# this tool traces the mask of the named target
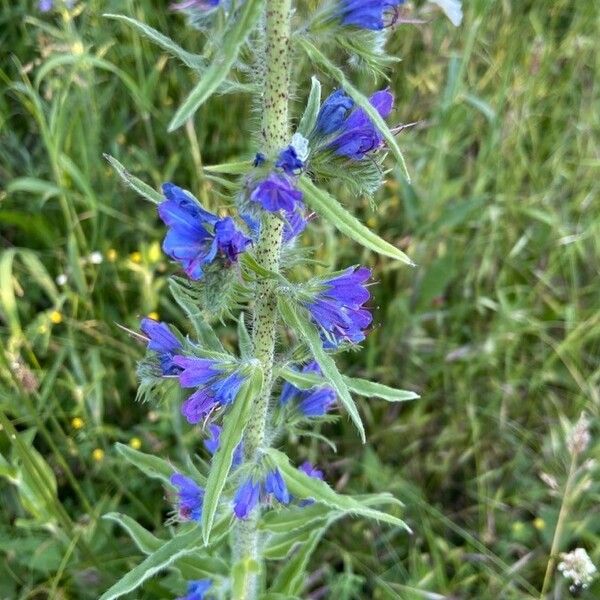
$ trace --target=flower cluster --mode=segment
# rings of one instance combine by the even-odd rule
[[[325,415],[331,407],[335,404],[336,398],[335,391],[329,386],[317,386],[307,390],[302,390],[287,381],[283,386],[280,398],[280,403],[283,407],[293,402],[296,403],[298,409],[301,414],[307,417],[319,417]],[[303,373],[310,373],[321,375],[321,371],[316,361],[310,361],[302,370]]]
[[[324,102],[319,112],[313,134],[317,138],[325,138],[322,145],[339,156],[359,161],[369,154],[381,148],[383,141],[383,137],[363,108],[355,108],[352,99],[342,90],[335,90]],[[391,112],[394,102],[394,95],[388,90],[381,90],[372,95],[369,100],[382,118],[386,118]]]
[[[179,517],[183,520],[199,521],[201,518],[204,499],[204,489],[198,485],[190,478],[179,473],[174,473],[170,479],[171,484],[177,489],[177,504]]]
[[[355,27],[370,30],[380,30],[395,23],[398,17],[398,8],[405,0],[338,0],[337,15],[343,25]]]
[[[181,369],[174,363],[173,358],[176,352],[180,351],[182,347],[180,342],[172,332],[167,324],[163,322],[158,322],[149,318],[144,318],[141,322],[140,327],[141,331],[147,336],[148,342],[147,346],[149,350],[154,351],[158,358],[162,375],[165,376],[177,375]]]
[[[223,362],[212,359],[175,355],[173,359],[174,364],[181,369],[179,376],[179,383],[182,388],[198,388],[182,405],[181,412],[190,424],[195,424],[199,422],[214,409],[232,403],[235,399],[246,379],[239,369],[237,365]]]
[[[363,305],[369,300],[370,294],[365,284],[371,275],[371,271],[365,267],[350,267],[334,277],[327,278],[318,282],[316,291],[309,300],[305,300],[304,304],[320,331],[325,348],[336,348],[344,342],[359,343],[365,339],[364,331],[370,324],[372,320],[371,314]]]
[[[558,570],[562,573],[565,578],[571,582],[570,590],[574,592],[588,587],[596,575],[597,570],[590,558],[587,552],[584,548],[578,548],[568,553],[563,553],[560,555],[562,560],[558,565]]]
[[[226,266],[236,262],[240,254],[245,251],[251,241],[236,226],[231,217],[221,218],[203,209],[193,197],[180,188],[170,183],[165,183],[162,188],[166,199],[158,207],[159,216],[169,229],[163,244],[163,250],[170,257],[179,262],[190,279],[197,280],[203,278],[205,267],[220,258],[220,264]]]
[[[234,513],[238,519],[247,519],[258,503],[262,495],[270,495],[283,504],[288,504],[290,501],[290,496],[283,478],[279,470],[276,468],[269,471],[264,478],[256,477],[252,476],[245,479],[239,487],[234,498]]]

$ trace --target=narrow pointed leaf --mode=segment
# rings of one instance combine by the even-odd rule
[[[310,558],[317,546],[325,530],[318,530],[311,533],[308,539],[286,564],[278,574],[274,581],[270,591],[274,593],[281,593],[287,595],[294,595],[298,594],[302,591],[305,574]]]
[[[254,27],[261,13],[263,0],[246,0],[237,15],[237,21],[223,34],[223,45],[216,51],[214,60],[205,72],[200,81],[192,91],[178,110],[169,125],[169,131],[173,131],[185,123],[210,96],[217,90],[219,86],[227,77],[236,60],[241,47]]]
[[[301,307],[293,306],[287,298],[280,296],[278,300],[278,304],[281,315],[289,327],[296,331],[307,344],[322,371],[323,375],[332,386],[336,392],[339,400],[346,410],[359,432],[362,442],[366,441],[364,428],[359,413],[341,374],[338,370],[334,360],[324,351],[318,331],[308,318],[306,310]]]
[[[122,527],[129,535],[141,552],[147,555],[151,554],[159,549],[166,542],[160,539],[155,536],[136,521],[127,515],[115,512],[103,515],[103,519],[114,521]]]
[[[185,50],[168,37],[146,24],[130,17],[116,14],[107,13],[102,16],[111,19],[120,20],[131,26],[151,41],[156,44],[164,50],[180,60],[187,66],[195,70],[203,70],[205,67],[205,60],[199,55],[191,53]]]
[[[306,176],[299,179],[298,186],[303,193],[306,203],[341,232],[365,247],[375,252],[401,261],[414,267],[413,261],[403,252],[377,235],[364,225],[349,212],[334,198],[328,192],[317,187]]]
[[[301,498],[311,498],[320,503],[348,514],[353,514],[400,527],[410,532],[410,528],[399,518],[368,506],[365,502],[347,495],[339,495],[323,481],[308,476],[291,465],[287,456],[278,450],[272,448],[267,451],[270,458],[276,463],[284,478],[291,494]]]
[[[121,443],[116,442],[115,446],[116,450],[129,462],[149,477],[154,479],[158,479],[168,484],[173,473],[173,467],[167,462],[159,457],[141,452]]]
[[[161,194],[145,183],[136,177],[130,174],[120,162],[116,158],[104,153],[104,157],[110,164],[125,183],[140,195],[154,204],[160,204],[164,199]]]
[[[141,563],[130,571],[113,586],[101,596],[99,600],[113,600],[133,591],[154,575],[168,567],[180,558],[198,552],[204,546],[199,528],[195,527],[184,532],[171,539],[150,555]]]
[[[241,358],[249,358],[252,356],[253,348],[252,340],[245,323],[245,317],[243,312],[241,312],[238,319],[237,331],[238,337],[238,346]]]
[[[390,149],[402,167],[406,179],[410,182],[410,178],[404,157],[396,140],[385,121],[370,103],[368,98],[363,95],[359,90],[354,87],[346,77],[341,69],[334,64],[315,46],[307,39],[302,37],[298,39],[300,44],[304,49],[309,58],[315,63],[320,65],[326,73],[327,73],[341,85],[358,106],[364,110],[385,139]]]
[[[304,112],[296,131],[305,137],[309,137],[308,136],[315,126],[321,103],[321,85],[318,79],[314,75],[311,79],[311,89]]]
[[[203,506],[201,526],[204,540],[208,542],[221,495],[233,462],[234,452],[242,437],[249,418],[252,401],[260,392],[262,387],[262,372],[257,369],[242,389],[235,400],[231,409],[224,418],[219,447],[212,460],[210,472],[207,480]]]

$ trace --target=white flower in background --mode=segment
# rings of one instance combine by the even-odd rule
[[[67,282],[68,278],[66,274],[64,273],[62,273],[58,275],[55,280],[58,286],[64,286]]]
[[[430,1],[439,6],[444,12],[451,22],[457,27],[461,24],[463,16],[462,8],[461,4],[461,0],[432,0]]]
[[[103,262],[103,258],[102,253],[98,251],[93,251],[88,257],[88,261],[92,264],[93,264],[97,265],[102,263]]]
[[[570,590],[575,591],[576,589],[588,587],[594,578],[597,570],[584,548],[578,548],[568,553],[563,553],[560,555],[562,560],[558,565],[558,569],[566,579],[571,581]]]
[[[589,421],[585,413],[582,413],[578,421],[572,429],[567,440],[567,445],[571,455],[577,455],[585,451],[590,442]]]

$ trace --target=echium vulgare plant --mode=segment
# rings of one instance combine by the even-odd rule
[[[369,304],[370,269],[356,264],[300,282],[297,275],[314,263],[295,245],[313,218],[326,219],[341,233],[374,252],[411,265],[409,258],[364,225],[332,195],[343,188],[346,195],[373,193],[382,182],[384,159],[388,151],[404,165],[394,132],[386,122],[393,110],[394,96],[386,87],[364,96],[351,82],[352,72],[366,69],[376,76],[394,61],[385,53],[385,39],[402,20],[402,0],[329,0],[325,2],[282,0],[192,0],[173,4],[207,39],[205,54],[192,54],[149,26],[126,16],[108,15],[137,29],[199,74],[199,82],[171,119],[171,131],[191,120],[196,110],[213,94],[251,93],[260,114],[260,127],[247,160],[205,167],[205,175],[232,195],[227,217],[211,211],[180,185],[165,182],[161,195],[126,171],[117,160],[107,157],[124,180],[155,205],[166,230],[162,248],[181,273],[170,278],[171,293],[188,318],[195,337],[185,336],[167,323],[143,318],[138,336],[147,346],[147,355],[139,365],[140,397],[152,400],[177,385],[185,397],[179,410],[189,425],[197,428],[199,452],[206,450],[208,462],[197,462],[195,455],[175,468],[168,460],[123,447],[119,450],[134,465],[165,482],[174,511],[171,540],[160,540],[127,517],[113,515],[148,557],[101,596],[103,600],[114,599],[132,591],[160,571],[169,567],[180,575],[180,591],[187,600],[206,598],[296,598],[302,596],[310,556],[331,523],[351,514],[410,531],[398,515],[401,504],[388,494],[352,496],[339,494],[327,484],[322,467],[301,459],[293,463],[283,449],[285,441],[313,434],[310,427],[332,419],[335,407],[351,419],[364,443],[366,434],[352,394],[394,402],[417,398],[416,394],[340,374],[334,356],[364,341],[373,318]],[[313,75],[305,109],[293,132],[289,112],[291,82],[301,78],[307,63],[334,82],[330,94],[321,102],[321,83]],[[210,324],[237,321],[237,351],[223,344]],[[343,70],[329,56],[343,57]]]

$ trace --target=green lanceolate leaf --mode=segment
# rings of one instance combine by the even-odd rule
[[[325,530],[318,530],[311,533],[308,539],[286,564],[278,574],[271,588],[270,592],[294,595],[299,594],[302,590],[304,577],[310,557],[316,548]]]
[[[397,402],[408,401],[420,398],[420,396],[414,392],[407,390],[403,390],[394,388],[378,383],[359,378],[354,378],[343,376],[345,382],[351,391],[359,395],[366,397],[375,397],[392,402]]]
[[[247,0],[239,10],[237,21],[223,34],[223,45],[216,51],[212,64],[207,68],[200,81],[192,91],[178,110],[169,125],[169,131],[175,130],[188,120],[205,101],[217,90],[219,86],[227,77],[236,60],[242,45],[254,27],[261,13],[263,0]]]
[[[218,173],[223,174],[234,175],[245,174],[250,170],[252,165],[250,161],[244,161],[240,162],[225,163],[214,165],[208,165],[203,167],[203,171],[210,173]]]
[[[410,528],[400,519],[394,516],[370,507],[368,501],[362,501],[351,496],[338,494],[323,481],[312,478],[291,465],[287,456],[278,450],[272,448],[268,450],[269,457],[276,463],[284,478],[291,494],[300,498],[311,498],[318,502],[347,514],[353,514],[398,526],[410,532]]]
[[[314,128],[320,108],[321,100],[321,85],[318,79],[314,75],[311,79],[311,89],[305,110],[296,131],[306,138]]]
[[[403,252],[388,242],[384,240],[365,226],[349,212],[334,198],[326,191],[317,187],[306,177],[301,177],[298,184],[308,205],[329,222],[341,232],[365,247],[375,252],[401,261],[413,267],[413,261]]]
[[[120,525],[129,535],[141,552],[147,555],[151,554],[159,549],[166,542],[159,539],[129,516],[117,512],[114,512],[103,515],[104,519],[113,521]]]
[[[183,49],[171,39],[153,28],[142,22],[127,16],[107,13],[102,16],[122,21],[131,26],[154,43],[172,55],[179,59],[187,66],[195,70],[201,70],[205,69],[205,60],[199,55],[191,53]]]
[[[141,452],[121,443],[116,443],[115,448],[126,460],[137,468],[150,478],[162,480],[165,483],[169,483],[170,477],[173,473],[173,467],[164,460],[156,456]]]
[[[243,359],[247,359],[251,357],[253,352],[253,344],[249,333],[245,323],[245,317],[243,312],[241,312],[238,319],[237,330],[238,340],[238,344],[240,355]]]
[[[139,179],[129,173],[121,163],[116,159],[108,154],[104,154],[104,158],[107,160],[124,182],[141,196],[155,204],[159,204],[164,200],[161,194]]]
[[[100,597],[100,600],[114,600],[134,590],[157,573],[171,565],[180,558],[197,552],[204,546],[199,528],[194,528],[181,533],[164,544],[149,556],[139,565],[130,571],[112,587]]]
[[[262,554],[265,559],[272,560],[282,560],[288,556],[294,546],[306,542],[310,536],[312,531],[312,527],[307,527],[300,529],[271,535],[265,543],[263,547]]]
[[[342,70],[334,64],[318,49],[307,39],[300,37],[298,39],[309,58],[315,63],[319,64],[324,70],[341,85],[358,106],[364,110],[374,124],[379,130],[385,139],[390,149],[402,167],[406,178],[410,183],[410,178],[404,157],[399,147],[393,134],[385,121],[371,104],[368,99],[347,80]]]
[[[359,432],[362,442],[366,441],[364,428],[359,413],[341,374],[338,370],[334,360],[324,351],[318,331],[308,318],[304,308],[294,305],[286,298],[280,295],[278,302],[280,312],[287,325],[299,334],[308,346],[321,369],[323,375],[336,392],[339,400],[346,410]]]
[[[270,511],[263,514],[259,524],[259,528],[275,533],[282,533],[299,529],[312,522],[323,522],[331,516],[332,508],[318,504],[311,504],[313,505],[302,507],[288,508],[278,511]]]
[[[342,375],[344,381],[350,391],[365,397],[374,397],[393,402],[410,401],[421,397],[415,392],[393,388],[382,384],[359,378],[355,378]],[[297,371],[288,367],[285,367],[279,370],[280,376],[300,389],[309,389],[319,386],[326,385],[327,381],[322,377],[313,373],[305,373]]]
[[[209,475],[207,480],[203,506],[201,526],[204,540],[208,543],[219,501],[231,467],[235,450],[241,440],[250,415],[250,409],[252,405],[252,401],[261,391],[263,380],[262,372],[257,368],[236,398],[230,411],[224,418],[219,446],[213,458]]]

